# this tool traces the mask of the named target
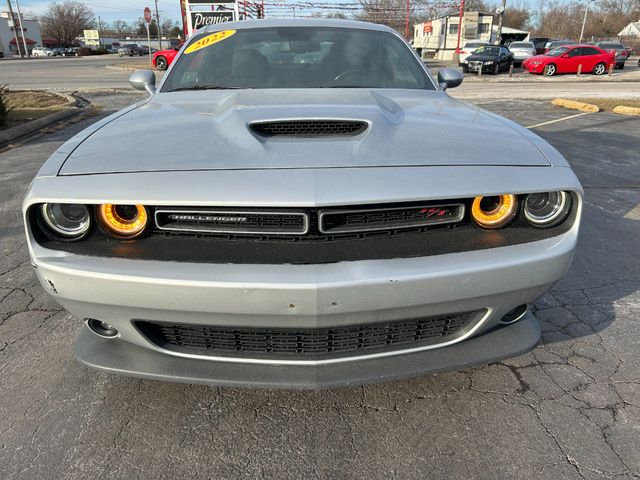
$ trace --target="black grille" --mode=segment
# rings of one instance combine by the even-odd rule
[[[308,216],[305,212],[249,211],[198,209],[172,209],[158,208],[155,213],[156,225],[161,230],[177,232],[257,234],[305,234],[308,229]]]
[[[454,223],[460,222],[464,216],[464,204],[449,204],[447,205],[422,205],[381,209],[368,209],[320,211],[320,230],[324,233],[338,233],[359,232],[381,230],[388,230]]]
[[[145,336],[159,347],[176,352],[218,356],[282,359],[287,358],[312,359],[364,354],[387,350],[402,349],[445,342],[462,335],[471,326],[479,311],[408,320],[341,327],[315,329],[247,328],[218,327],[137,321],[136,325]]]
[[[305,136],[309,137],[330,136],[347,136],[358,135],[367,129],[368,123],[361,121],[345,121],[323,120],[309,120],[301,121],[290,121],[266,122],[250,124],[253,131],[263,136]]]

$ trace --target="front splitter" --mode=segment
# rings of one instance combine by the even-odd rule
[[[111,373],[164,381],[236,387],[299,389],[321,389],[353,386],[387,381],[467,368],[476,365],[490,363],[530,351],[539,341],[541,333],[537,319],[529,310],[520,320],[450,346],[412,353],[316,366],[245,364],[179,357],[139,346],[122,340],[101,338],[84,326],[76,342],[75,357],[85,365]]]

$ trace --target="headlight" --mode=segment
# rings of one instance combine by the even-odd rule
[[[91,225],[91,218],[89,210],[85,205],[74,204],[46,203],[41,206],[41,215],[46,225],[54,234],[69,239],[76,239],[81,237],[88,232]]]
[[[97,216],[100,223],[107,231],[120,238],[132,238],[141,234],[147,225],[148,217],[145,207],[142,205],[124,205],[104,204],[97,207]]]
[[[531,61],[530,64],[534,65],[538,65],[542,63],[541,61]]]
[[[484,65],[490,65],[496,63],[493,61],[486,61],[485,60]]]
[[[560,223],[566,218],[571,208],[571,199],[570,195],[563,191],[550,192],[530,194],[525,198],[523,213],[528,222],[535,226],[544,228],[551,227]]]
[[[504,195],[480,197],[475,198],[472,205],[472,216],[475,222],[483,228],[492,229],[503,227],[513,219],[517,211],[517,201],[515,195],[509,194]]]

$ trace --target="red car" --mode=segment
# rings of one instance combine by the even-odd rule
[[[570,45],[558,47],[543,55],[538,55],[527,59],[522,62],[522,68],[534,74],[541,74],[548,76],[565,73],[576,73],[580,64],[581,66],[581,72],[602,75],[607,72],[611,64],[615,65],[615,53],[611,53],[592,45]]]
[[[160,70],[166,70],[173,60],[181,48],[184,42],[182,42],[175,47],[168,49],[155,52],[152,57],[152,62],[154,66]]]

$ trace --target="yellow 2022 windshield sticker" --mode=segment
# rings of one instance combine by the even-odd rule
[[[212,45],[232,36],[236,33],[236,30],[225,30],[208,35],[195,42],[188,47],[184,52],[185,54],[189,54]]]

